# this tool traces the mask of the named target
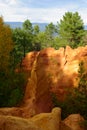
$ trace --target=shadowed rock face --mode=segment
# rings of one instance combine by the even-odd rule
[[[56,94],[58,99],[62,100],[65,98],[67,90],[68,89],[72,88],[77,86],[78,82],[76,79],[78,76],[79,62],[82,60],[86,61],[85,62],[85,66],[87,66],[87,46],[85,47],[80,47],[76,49],[72,49],[68,46],[65,48],[67,49],[61,48],[58,50],[52,49],[54,48],[49,48],[42,50],[39,52],[32,52],[28,53],[22,63],[22,67],[25,72],[27,73],[28,79],[28,80],[25,92],[24,100],[22,106],[16,108],[0,109],[0,115],[11,115],[25,117],[27,118],[35,115],[39,113],[46,112],[50,112],[52,109],[53,108],[52,103],[52,98],[51,94],[54,93]]]

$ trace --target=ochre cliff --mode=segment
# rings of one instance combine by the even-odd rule
[[[30,63],[33,61],[31,68],[30,66],[31,71],[31,75],[28,81],[26,88],[24,100],[25,106],[29,105],[32,106],[33,110],[33,113],[49,112],[52,108],[52,99],[51,93],[55,93],[57,95],[58,99],[63,100],[66,94],[67,89],[69,89],[72,87],[77,87],[78,82],[77,77],[78,77],[78,73],[79,65],[80,61],[84,60],[86,64],[87,58],[87,46],[85,47],[80,47],[76,49],[73,49],[68,46],[65,48],[67,49],[61,48],[58,50],[56,50],[52,48],[48,48],[36,53],[35,58],[34,60],[27,58],[27,54],[24,60],[25,63]],[[27,68],[27,64],[26,64],[22,67]],[[29,57],[29,54],[28,55]]]
[[[0,115],[13,115],[27,118],[35,115],[39,113],[46,112],[50,112],[52,109],[53,108],[52,103],[52,95],[50,94],[54,93],[57,95],[58,99],[63,100],[66,94],[68,88],[69,89],[72,87],[77,87],[78,82],[77,77],[78,77],[78,73],[79,65],[80,61],[84,60],[85,62],[85,66],[87,66],[87,46],[83,47],[80,47],[76,49],[73,49],[68,46],[64,49],[65,48],[61,48],[58,50],[53,49],[55,48],[49,48],[42,50],[39,52],[32,52],[28,53],[22,63],[22,67],[25,72],[27,73],[28,79],[26,88],[25,93],[24,99],[22,105],[22,106],[16,108],[0,109]]]

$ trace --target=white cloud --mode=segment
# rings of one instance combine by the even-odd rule
[[[8,1],[10,5],[16,5],[17,3],[17,1],[15,0],[10,0]]]
[[[27,6],[26,8],[25,4],[23,4],[21,0],[0,0],[0,15],[2,15],[4,19],[4,21],[23,21],[27,19],[28,19],[32,22],[51,22],[56,23],[57,21],[61,21],[60,20],[65,13],[65,12],[70,11],[74,11],[74,10],[79,12],[85,24],[87,24],[87,8],[82,8],[82,6],[79,10],[78,7],[77,3],[75,6],[75,4],[71,5],[71,4],[63,7],[62,5],[62,7],[48,8],[30,8]]]
[[[24,15],[28,14],[27,15],[27,17],[33,22],[37,22],[35,21],[40,22],[52,22],[57,23],[55,22],[59,21],[60,17],[61,19],[63,14],[64,15],[65,11],[68,11],[66,9],[62,9],[52,8],[44,9],[38,8],[40,9],[35,9],[29,8],[31,9],[26,8],[28,9],[24,10]]]
[[[63,14],[64,16],[65,11],[67,11],[66,9],[50,8],[45,9],[39,8],[29,8],[24,6],[24,8],[22,5],[22,8],[19,2],[18,4],[16,0],[5,0],[5,2],[1,1],[0,2],[0,15],[2,15],[4,19],[4,21],[23,21],[27,19],[30,19],[31,22],[52,22],[56,23],[62,16]]]
[[[5,1],[1,0],[0,1],[0,5],[8,6],[9,5],[13,5],[17,4],[17,0],[3,0]]]
[[[78,11],[85,25],[87,25],[87,8],[82,8],[79,10]]]

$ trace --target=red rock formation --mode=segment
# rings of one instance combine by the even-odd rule
[[[12,109],[5,112],[6,115],[9,115],[9,112],[11,115],[15,115],[25,117],[29,117],[42,112],[47,112],[51,111],[52,107],[52,98],[51,94],[52,92],[56,94],[58,98],[58,99],[63,100],[66,94],[67,89],[69,89],[72,87],[76,87],[78,83],[76,79],[78,75],[79,63],[81,60],[85,60],[85,66],[87,66],[87,46],[83,47],[80,47],[76,49],[72,49],[68,46],[65,48],[67,49],[61,48],[58,50],[52,49],[54,48],[49,48],[42,50],[39,52],[32,52],[28,53],[23,61],[22,66],[23,70],[28,73],[28,82],[26,88],[23,105],[21,107],[17,108],[12,108]],[[1,109],[0,112],[0,113],[4,113]]]
[[[25,94],[24,101],[27,107],[27,104],[32,104],[31,106],[33,105],[35,112],[35,113],[46,112],[50,111],[52,108],[51,96],[51,92],[54,92],[60,100],[64,99],[66,92],[66,90],[72,87],[76,87],[78,82],[77,81],[76,79],[78,75],[79,63],[80,61],[84,59],[86,60],[87,58],[87,46],[85,47],[80,47],[76,49],[72,49],[68,46],[65,48],[67,49],[61,48],[58,50],[52,49],[54,48],[49,48],[42,50],[37,54],[36,58],[33,63],[31,71],[31,76],[29,80],[27,85]],[[26,62],[30,62],[30,59],[26,59]]]

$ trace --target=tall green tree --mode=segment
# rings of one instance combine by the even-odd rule
[[[22,57],[25,57],[26,52],[28,52],[30,48],[31,44],[31,38],[29,34],[24,30],[20,28],[17,28],[13,30],[13,39],[15,43],[15,49],[18,49],[18,53],[19,53],[24,56]]]
[[[47,36],[45,32],[40,32],[37,36],[37,40],[39,44],[40,42],[41,48],[42,49],[49,47],[49,42],[48,44]]]
[[[46,42],[48,47],[51,47],[49,46],[53,47],[54,45],[54,38],[56,35],[56,27],[52,22],[48,24],[45,29]]]
[[[63,39],[67,41],[70,45],[72,48],[73,46],[73,48],[78,46],[83,42],[82,39],[84,35],[84,26],[83,21],[78,13],[78,12],[73,13],[71,12],[67,12],[63,17],[63,19],[61,19],[59,25],[58,24],[59,28],[58,27],[59,31],[59,36]]]
[[[15,44],[14,50],[13,50],[12,54],[14,58],[14,62],[15,64],[19,62],[21,63],[23,57],[25,57],[26,53],[32,50],[32,46],[33,36],[33,29],[32,24],[29,20],[25,20],[23,24],[22,28],[19,28],[13,29],[13,40]]]
[[[40,29],[38,25],[36,25],[38,24],[34,25],[33,30],[33,37],[32,46],[32,50],[36,51],[40,51],[41,49],[41,44],[38,38],[39,32],[40,34]]]
[[[54,24],[52,22],[46,26],[45,33],[47,34],[48,38],[52,40],[53,39],[56,32],[56,28]]]
[[[33,29],[34,34],[37,35],[40,31],[40,29],[38,25],[35,25]]]
[[[34,33],[33,32],[33,27],[31,21],[30,23],[30,19],[29,21],[28,19],[24,21],[23,26],[24,31],[25,30],[30,34]]]

